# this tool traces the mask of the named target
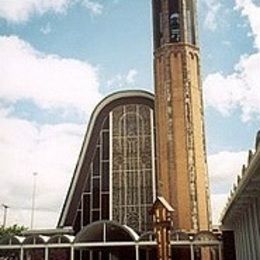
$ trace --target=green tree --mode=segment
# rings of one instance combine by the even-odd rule
[[[9,227],[5,227],[1,226],[0,229],[0,239],[7,235],[21,235],[22,232],[27,230],[28,228],[24,226],[20,226],[16,224],[14,225]]]
[[[1,226],[0,229],[0,243],[3,244],[1,243],[5,244],[6,242],[6,240],[8,240],[10,236],[17,235],[21,235],[21,233],[27,229],[26,227],[15,224],[15,225],[9,227],[5,227]],[[5,249],[1,249],[0,252],[0,259],[16,260],[20,259],[20,252],[18,249],[12,250]]]

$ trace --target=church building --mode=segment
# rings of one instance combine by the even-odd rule
[[[70,186],[62,210],[55,234],[46,231],[45,236],[51,236],[46,240],[41,240],[43,234],[27,233],[31,240],[8,240],[9,245],[17,242],[21,259],[38,259],[117,260],[121,259],[166,260],[174,259],[191,260],[215,260],[222,259],[220,235],[211,233],[211,217],[205,141],[203,105],[200,69],[200,55],[197,37],[196,0],[152,0],[154,39],[154,72],[155,94],[139,90],[118,92],[105,97],[96,107],[90,119]],[[165,232],[163,240],[160,240],[160,234],[156,232]],[[54,249],[67,248],[58,253]],[[23,250],[23,241],[28,241]],[[160,217],[168,221],[160,221]],[[163,246],[168,249],[162,251]],[[161,243],[168,240],[167,244]]]
[[[140,234],[152,230],[152,218],[149,212],[155,199],[159,195],[164,197],[174,209],[173,223],[174,229],[190,231],[208,230],[210,226],[209,194],[205,142],[199,51],[197,40],[195,1],[191,0],[182,1],[178,0],[153,0],[154,42],[154,61],[155,97],[151,94],[141,91],[132,91],[116,93],[105,98],[96,108],[91,118],[78,161],[58,226],[72,226],[76,233],[85,226],[95,221],[108,219],[130,227]]]

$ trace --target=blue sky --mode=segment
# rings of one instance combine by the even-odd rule
[[[117,90],[139,88],[153,92],[151,7],[150,0],[44,0],[0,0],[0,156],[3,160],[0,166],[0,199],[10,206],[8,223],[21,223],[29,226],[30,216],[32,181],[32,172],[38,171],[37,181],[42,184],[37,186],[35,227],[54,227],[75,165],[88,120],[93,108],[102,97]],[[245,160],[248,149],[253,148],[255,135],[259,128],[260,102],[260,93],[258,89],[258,73],[260,66],[260,0],[198,0],[199,26],[201,53],[202,77],[203,82],[209,171],[211,181],[213,212],[215,223],[223,206],[230,188]],[[57,187],[51,187],[52,180],[59,180]]]

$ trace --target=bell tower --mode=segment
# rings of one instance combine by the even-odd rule
[[[203,106],[201,81],[200,74],[200,64],[199,49],[197,39],[196,6],[196,0],[153,0],[154,46],[155,101],[157,138],[157,157],[158,187],[159,195],[163,196],[175,210],[174,221],[174,228],[179,229],[192,230],[196,231],[201,230],[208,230],[211,224],[210,215],[208,178],[207,167],[205,141]]]

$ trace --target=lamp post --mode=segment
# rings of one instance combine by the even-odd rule
[[[36,184],[37,184],[36,182],[38,173],[36,172],[34,172],[33,175],[33,184],[32,199],[31,217],[31,229],[33,229],[34,221],[35,205],[36,189]]]
[[[5,228],[7,220],[7,211],[9,207],[8,205],[4,204],[2,204],[3,210],[4,208],[3,222],[3,228]]]

